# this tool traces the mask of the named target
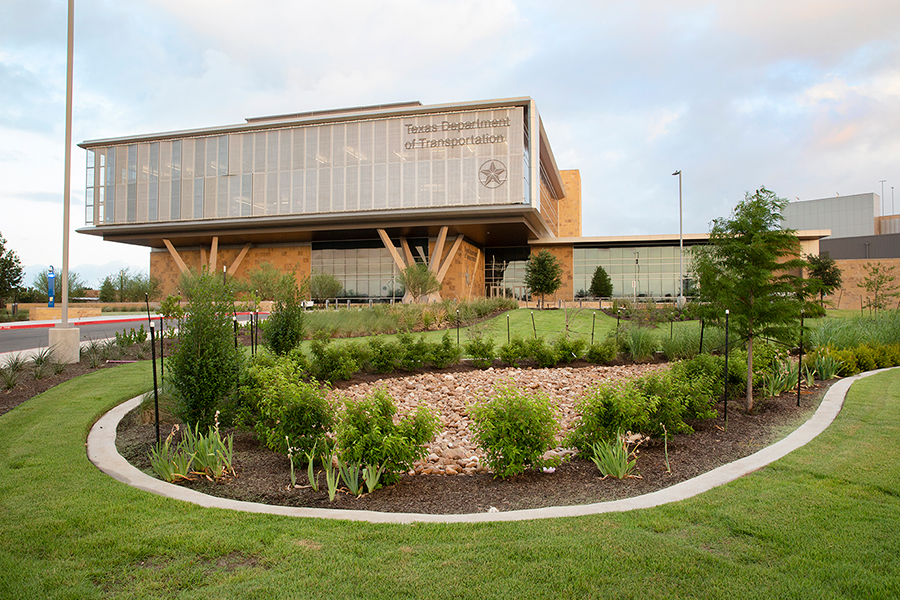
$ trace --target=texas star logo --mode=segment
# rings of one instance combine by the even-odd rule
[[[479,177],[481,184],[488,188],[493,189],[499,187],[506,182],[508,174],[506,167],[503,163],[495,159],[491,159],[482,164],[479,170]]]

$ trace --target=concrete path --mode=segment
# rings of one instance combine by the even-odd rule
[[[509,521],[578,516],[649,508],[689,498],[758,470],[811,441],[831,424],[841,410],[847,391],[856,380],[887,369],[869,372],[841,380],[832,385],[812,417],[784,439],[747,457],[725,465],[694,478],[655,492],[627,499],[583,505],[488,513],[441,515],[287,507],[239,501],[214,497],[156,479],[135,468],[118,454],[115,445],[116,426],[125,415],[140,404],[140,397],[125,402],[104,415],[91,429],[87,442],[87,456],[100,470],[116,479],[134,487],[163,496],[197,504],[201,506],[289,516],[338,519],[384,523],[439,522],[443,523]]]

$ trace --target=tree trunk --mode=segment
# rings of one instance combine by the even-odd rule
[[[747,350],[748,354],[748,361],[747,384],[746,391],[745,408],[748,413],[753,410],[753,395],[752,397],[753,390],[753,338],[752,336],[748,338]]]

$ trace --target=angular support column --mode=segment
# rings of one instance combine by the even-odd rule
[[[180,256],[177,251],[168,239],[163,239],[163,241],[176,264],[182,273],[188,272],[188,268]]]
[[[211,273],[215,273],[217,270],[217,256],[218,238],[216,235],[212,240],[211,248],[210,252],[209,271]]]
[[[251,247],[251,243],[247,243],[243,248],[231,266],[228,270],[228,274],[233,276],[237,271],[242,261],[245,257]]]

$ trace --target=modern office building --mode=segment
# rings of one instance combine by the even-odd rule
[[[428,264],[442,283],[441,297],[464,299],[508,294],[525,300],[524,267],[529,255],[545,248],[555,254],[564,266],[563,286],[555,298],[569,301],[588,289],[595,267],[603,264],[613,280],[615,296],[676,296],[679,290],[679,236],[582,238],[580,172],[559,169],[535,103],[530,97],[425,106],[416,102],[252,118],[235,125],[87,141],[79,145],[87,151],[86,226],[78,232],[151,248],[150,273],[161,281],[163,294],[176,293],[180,272],[205,268],[240,278],[266,262],[304,278],[314,271],[333,273],[342,282],[346,296],[362,298],[393,297],[399,271],[415,262]],[[704,234],[684,238],[687,269],[691,245],[705,241]]]

